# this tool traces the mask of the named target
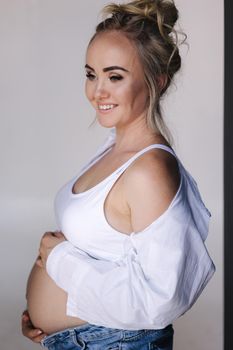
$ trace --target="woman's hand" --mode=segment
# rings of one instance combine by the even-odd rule
[[[39,254],[36,263],[39,267],[41,267],[45,268],[46,266],[47,259],[52,249],[57,245],[66,240],[65,237],[62,232],[57,232],[59,231],[55,232],[46,232],[43,236],[40,243]]]
[[[31,340],[36,343],[40,343],[41,341],[47,334],[45,334],[42,330],[35,328],[34,327],[31,321],[27,310],[25,310],[22,315],[21,326],[23,335]]]

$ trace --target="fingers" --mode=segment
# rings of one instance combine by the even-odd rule
[[[40,343],[46,336],[46,334],[42,333],[41,335],[33,337],[34,338],[28,338],[31,340],[36,343]]]
[[[59,237],[65,237],[63,233],[61,233],[63,232],[58,230],[56,231],[48,231],[44,233],[43,237],[49,237],[53,236],[61,238]]]
[[[27,316],[29,319],[29,314],[27,310],[24,310],[22,314],[22,318],[23,316]]]
[[[31,332],[26,332],[26,334],[22,334],[30,340],[36,343],[40,343],[46,336],[46,334],[41,331],[29,331]]]
[[[64,234],[60,231],[56,231],[52,234],[56,237],[59,238],[65,238]]]
[[[24,311],[23,315],[22,316],[22,331],[23,335],[31,340],[36,343],[40,343],[41,341],[46,335],[42,330],[35,328],[34,328],[32,324],[29,316],[27,311]]]
[[[41,258],[41,256],[38,256],[35,263],[36,263],[37,266],[43,268],[44,267],[43,262]]]
[[[45,232],[42,237],[41,241],[43,241],[47,242],[54,238],[55,237],[55,233],[53,232]]]
[[[64,236],[61,232],[46,232],[42,237],[40,245],[44,247],[51,248],[52,248],[66,238]]]
[[[46,267],[46,263],[49,255],[52,249],[56,247],[56,245],[60,244],[62,242],[66,239],[62,232],[58,231],[54,231],[56,232],[46,232],[42,237],[41,242],[40,240],[39,255],[38,253],[39,256],[36,261],[36,265],[39,267]]]

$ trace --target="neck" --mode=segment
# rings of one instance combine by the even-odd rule
[[[121,128],[116,126],[116,136],[115,143],[113,149],[114,153],[119,153],[127,151],[137,151],[151,144],[155,143],[159,143],[168,144],[164,137],[158,132],[151,130],[146,124],[145,119],[142,121],[137,120],[135,123],[130,123],[130,124]]]

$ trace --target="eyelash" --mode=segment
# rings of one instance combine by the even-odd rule
[[[87,79],[91,80],[91,81],[95,79],[95,78],[94,74],[88,73],[87,71],[86,75]]]
[[[114,82],[122,80],[124,78],[121,76],[115,76],[117,75],[109,77],[110,80]],[[95,77],[94,75],[90,73],[86,73],[86,77],[91,81],[93,81]]]
[[[111,76],[109,79],[112,81],[118,81],[122,80],[124,78],[120,76]],[[114,80],[112,80],[112,79],[113,79]]]

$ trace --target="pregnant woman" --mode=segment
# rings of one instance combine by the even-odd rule
[[[176,33],[174,26],[179,15],[172,0],[144,0],[120,5],[112,4],[104,8],[105,19],[99,24],[87,48],[86,61],[86,95],[96,112],[96,116],[100,125],[110,129],[109,136],[77,176],[63,186],[56,196],[55,209],[59,231],[47,232],[42,238],[39,250],[39,256],[29,276],[27,290],[27,308],[22,319],[22,328],[25,336],[49,349],[97,349],[101,350],[134,349],[144,349],[171,350],[173,339],[172,323],[193,305],[212,276],[215,269],[204,244],[207,235],[210,215],[201,198],[196,182],[184,167],[171,147],[168,133],[161,114],[160,100],[170,85],[181,64]]]

